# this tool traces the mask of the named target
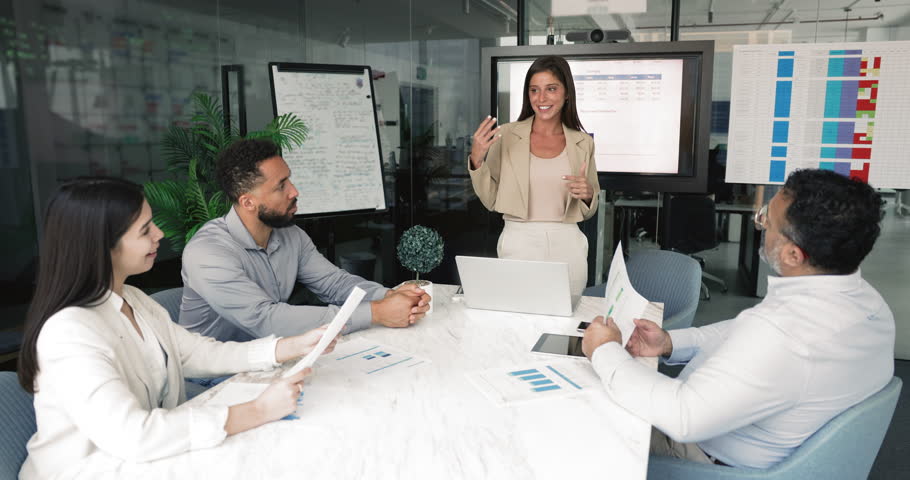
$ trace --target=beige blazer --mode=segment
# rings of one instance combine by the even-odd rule
[[[119,311],[119,302],[111,296],[97,306],[65,308],[47,320],[37,340],[39,369],[34,400],[37,430],[27,445],[28,455],[20,473],[20,479],[85,477],[100,478],[119,462],[142,462],[170,456],[190,450],[218,445],[225,437],[224,425],[227,417],[227,407],[181,405],[186,399],[184,376],[205,377],[273,367],[275,338],[267,338],[245,343],[222,343],[185,330],[171,321],[166,310],[138,289],[125,285],[122,296],[153,330],[166,355],[168,393],[163,397],[152,388],[151,371],[146,364],[129,321]]]
[[[503,125],[500,131],[501,139],[493,144],[480,168],[473,171],[468,157],[468,167],[475,193],[487,209],[524,219],[528,218],[528,198],[530,178],[530,138],[533,116],[524,120]],[[590,207],[579,199],[571,198],[567,192],[568,201],[563,219],[563,223],[576,223],[589,218],[596,212],[598,197],[600,190],[594,156],[594,143],[592,138],[586,133],[563,126],[570,167],[574,175],[578,174],[584,161],[587,160],[586,176],[595,191]]]

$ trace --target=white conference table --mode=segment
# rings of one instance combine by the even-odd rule
[[[456,286],[435,284],[434,313],[407,329],[373,328],[344,337],[363,338],[427,358],[432,362],[403,371],[374,377],[340,378],[319,374],[319,363],[305,390],[301,419],[278,421],[228,438],[219,447],[195,451],[142,465],[137,476],[164,478],[269,478],[394,479],[441,478],[602,478],[645,479],[651,426],[612,402],[600,385],[571,397],[537,400],[500,408],[486,398],[469,380],[465,373],[497,367],[516,367],[557,358],[553,362],[580,362],[591,368],[586,359],[568,360],[529,352],[542,332],[573,334],[579,320],[589,320],[600,313],[603,298],[584,297],[572,318],[473,310],[466,308],[460,298],[453,299]],[[230,381],[265,382],[280,371],[265,373],[241,374],[191,400],[195,404],[205,403]],[[656,368],[656,358],[638,360]]]

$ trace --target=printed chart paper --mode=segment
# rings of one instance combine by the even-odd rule
[[[634,290],[629,279],[622,252],[622,245],[620,241],[614,253],[608,277],[604,300],[604,318],[612,317],[622,333],[622,345],[625,346],[635,328],[634,318],[644,318],[648,305],[648,301]]]
[[[331,342],[340,332],[343,327],[352,314],[354,310],[361,302],[365,295],[365,291],[355,286],[346,300],[335,316],[315,348],[282,376],[288,377],[308,367],[312,366],[319,357]]]
[[[321,376],[334,375],[357,376],[377,376],[391,373],[408,371],[418,366],[430,363],[428,359],[391,347],[363,339],[355,339],[337,345],[332,353],[323,356],[319,361],[317,366]]]
[[[599,385],[599,380],[590,365],[579,362],[549,362],[523,365],[505,368],[497,368],[466,374],[470,381],[491,401],[499,406],[506,406],[534,400],[561,397],[578,394]]]

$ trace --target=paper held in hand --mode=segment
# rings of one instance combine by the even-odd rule
[[[645,313],[648,306],[648,301],[632,288],[623,257],[621,241],[614,252],[609,273],[604,299],[604,318],[612,317],[622,334],[622,345],[625,346],[635,328],[634,318],[645,318]]]
[[[305,368],[312,366],[332,340],[336,337],[352,314],[355,308],[360,304],[366,293],[366,292],[358,287],[354,287],[346,300],[335,316],[315,348],[284,374],[283,377],[288,377],[300,371]]]

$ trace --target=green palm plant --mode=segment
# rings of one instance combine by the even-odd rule
[[[265,138],[274,142],[284,151],[298,147],[307,139],[308,129],[304,122],[291,113],[277,117],[262,130],[251,132],[241,136],[236,128],[225,128],[223,110],[219,102],[205,93],[195,93],[192,98],[194,113],[187,125],[172,124],[162,138],[162,152],[168,164],[168,170],[174,178],[161,181],[151,181],[144,184],[145,193],[153,212],[153,220],[162,231],[176,252],[180,252],[196,232],[208,221],[226,214],[231,204],[217,184],[214,173],[216,159],[221,152],[237,140],[245,138]]]

